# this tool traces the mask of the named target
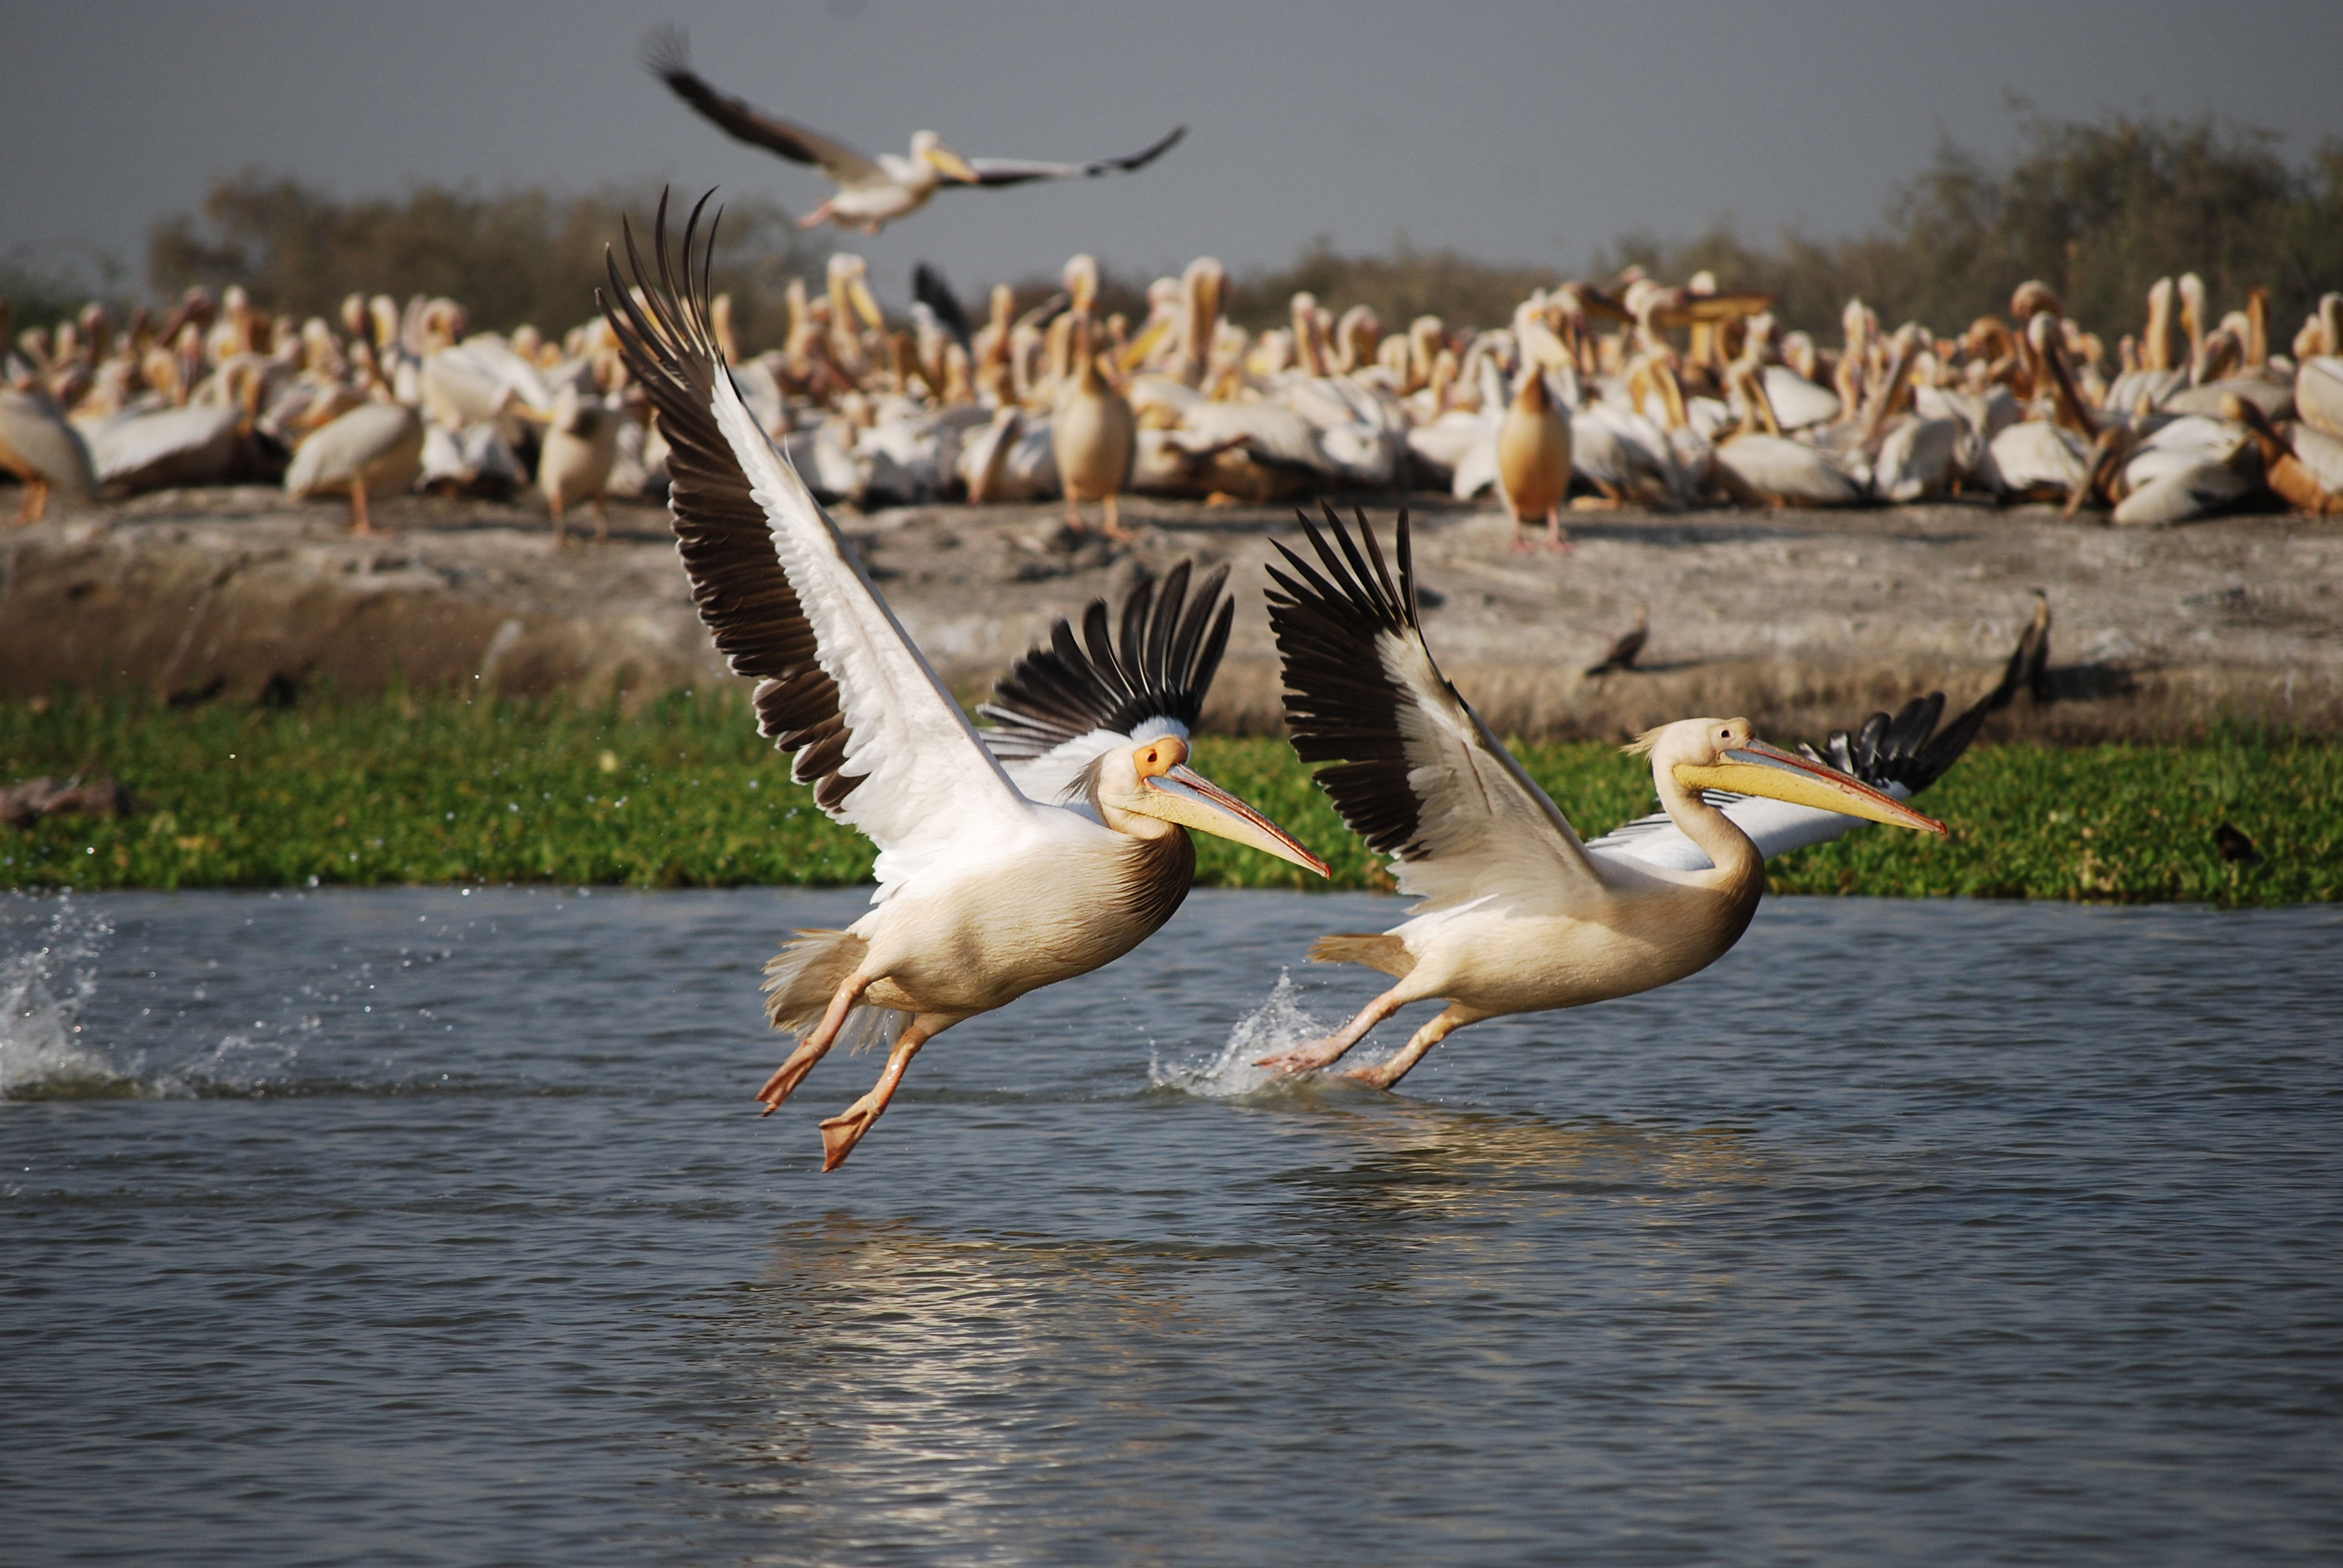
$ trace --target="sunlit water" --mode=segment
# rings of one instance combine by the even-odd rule
[[[845,1171],[820,1176],[814,1124],[869,1085],[878,1059],[835,1057],[769,1121],[748,1099],[779,1054],[758,1010],[757,966],[789,928],[850,919],[854,892],[627,895],[422,890],[283,897],[213,894],[0,900],[0,1559],[12,1563],[2333,1563],[2343,1533],[2343,914],[1783,900],[1708,974],[1646,998],[1468,1030],[1388,1096],[1333,1082],[1267,1087],[1245,1061],[1363,1001],[1374,976],[1282,970],[1317,931],[1389,923],[1387,900],[1204,893],[1133,960],[945,1035]]]

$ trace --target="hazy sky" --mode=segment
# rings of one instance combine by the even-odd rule
[[[1315,234],[1346,248],[1381,250],[1403,228],[1417,245],[1571,267],[1623,229],[1685,234],[1727,216],[1760,236],[1787,223],[1830,234],[1867,226],[1893,186],[1922,166],[1941,134],[1993,155],[2011,145],[2011,93],[2054,115],[2212,112],[2285,132],[2291,158],[2343,132],[2343,3],[2097,5],[2032,3],[1697,5],[1031,4],[913,7],[904,0],[756,5],[707,3],[199,4],[192,0],[0,1],[0,252],[86,244],[140,266],[148,225],[198,202],[209,180],[250,165],[293,174],[342,194],[395,192],[416,181],[577,187],[647,176],[769,195],[802,212],[826,193],[820,176],[728,140],[671,97],[637,62],[644,34],[661,20],[688,24],[698,67],[719,86],[868,149],[902,151],[913,128],[933,128],[964,154],[1079,158],[1131,152],[1184,121],[1188,141],[1139,176],[998,192],[952,191],[877,240],[851,237],[890,295],[921,256],[967,283],[1048,271],[1080,248],[1121,269],[1169,269],[1206,252],[1238,268],[1288,260]]]

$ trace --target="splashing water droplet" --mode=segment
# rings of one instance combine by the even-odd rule
[[[1256,1060],[1327,1033],[1332,1026],[1313,1018],[1302,1004],[1302,992],[1282,968],[1276,984],[1262,1005],[1236,1022],[1222,1050],[1206,1057],[1168,1062],[1151,1058],[1149,1071],[1151,1087],[1173,1089],[1206,1098],[1230,1098],[1252,1092],[1279,1081],[1276,1074],[1254,1065]]]

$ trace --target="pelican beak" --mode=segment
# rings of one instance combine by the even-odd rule
[[[847,292],[856,313],[867,327],[873,331],[884,331],[885,323],[884,315],[864,279],[858,276],[847,282]]]
[[[980,184],[980,176],[960,154],[939,143],[925,150],[924,156],[929,163],[945,176],[960,182],[972,185]]]
[[[1285,860],[1326,878],[1331,868],[1260,813],[1181,762],[1141,780],[1141,799],[1135,809],[1157,818],[1222,838]]]
[[[1825,766],[1754,739],[1744,746],[1727,749],[1709,767],[1680,763],[1672,769],[1678,783],[1695,790],[1716,789],[1780,800],[1891,826],[1906,827],[1945,836],[1948,830],[1943,823],[1917,812],[1888,794]]]

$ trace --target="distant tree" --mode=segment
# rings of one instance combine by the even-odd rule
[[[155,225],[148,242],[147,281],[166,299],[193,285],[242,284],[263,307],[299,316],[331,315],[347,293],[447,296],[463,304],[474,329],[508,330],[527,321],[557,335],[594,314],[593,289],[603,282],[603,246],[619,240],[621,216],[630,218],[645,245],[658,188],[608,186],[584,194],[560,196],[532,187],[488,196],[468,189],[421,184],[400,197],[336,198],[291,178],[250,170],[215,185],[197,214],[181,214]],[[790,276],[820,267],[822,252],[806,244],[777,204],[754,196],[727,203],[719,234],[714,285],[735,294],[737,327],[752,348],[777,341],[785,322],[779,299]]]
[[[1880,228],[1864,236],[1821,241],[1787,229],[1769,247],[1745,242],[1729,222],[1686,242],[1631,234],[1596,255],[1598,273],[1634,262],[1675,281],[1705,266],[1726,286],[1774,291],[1787,324],[1820,331],[1834,329],[1844,300],[1859,295],[1890,324],[1917,318],[1941,332],[1956,332],[1979,315],[2003,313],[2017,283],[2037,277],[2056,292],[2071,316],[2112,337],[2144,319],[2146,293],[2157,277],[2194,271],[2203,277],[2217,311],[2238,307],[2255,286],[2272,289],[2273,327],[2283,343],[2322,290],[2343,286],[2343,143],[2327,141],[2298,169],[2279,156],[2275,134],[2217,121],[2110,116],[2097,122],[2053,121],[2020,106],[2019,148],[2000,169],[1950,141],[1940,143],[1928,166],[1893,193]]]

